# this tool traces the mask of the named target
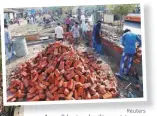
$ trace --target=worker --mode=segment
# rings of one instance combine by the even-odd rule
[[[78,25],[78,22],[76,22],[74,26],[73,26],[71,31],[73,35],[75,42],[75,44],[78,44],[78,42],[80,35],[79,31],[80,29]]]
[[[92,36],[92,46],[93,50],[96,50],[96,45],[94,37],[95,35],[95,31],[96,23],[93,27]]]
[[[58,25],[55,29],[55,36],[56,40],[60,40],[58,41],[62,40],[63,42],[63,33],[64,33],[63,29],[60,25],[60,23],[58,23]]]
[[[124,75],[128,75],[128,74],[133,62],[133,58],[136,52],[136,43],[138,43],[138,47],[137,45],[138,48],[141,47],[141,41],[139,37],[137,37],[139,36],[131,32],[131,30],[127,29],[123,32],[125,33],[122,35],[122,44],[124,47],[123,53],[122,56],[120,63],[120,70],[117,74],[116,72],[116,76],[120,78],[120,79],[124,79],[125,78]],[[127,64],[127,68],[124,67],[126,62],[126,60],[128,60]]]
[[[94,39],[96,46],[96,53],[98,54],[102,54],[102,49],[101,40],[103,36],[102,37],[101,28],[101,21],[98,21],[94,29],[95,33],[94,31],[95,35],[94,33]]]
[[[27,20],[27,24],[31,23],[30,22],[30,17],[29,16],[25,19]]]
[[[68,15],[65,21],[66,27],[66,32],[70,32],[69,31],[71,21]]]
[[[90,22],[88,21],[84,22],[86,23],[86,31],[85,36],[87,39],[88,41],[89,38],[88,33],[91,32]]]
[[[11,36],[10,32],[8,28],[8,24],[4,24],[4,28],[5,40],[5,52],[8,59],[10,62],[11,58],[15,55],[14,54],[13,44],[11,40]]]
[[[34,23],[34,19],[32,15],[30,19],[31,21],[32,26]]]
[[[86,28],[86,24],[84,19],[82,19],[81,28],[81,33],[82,31],[81,36],[82,37],[80,38],[85,39],[85,34],[87,30]]]

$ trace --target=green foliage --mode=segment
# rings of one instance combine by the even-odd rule
[[[136,4],[121,4],[119,5],[109,5],[106,7],[110,10],[112,10],[110,11],[114,14],[117,14],[121,16],[123,16],[127,15],[127,14],[132,12],[135,8]]]

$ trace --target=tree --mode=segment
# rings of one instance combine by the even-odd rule
[[[135,8],[136,4],[122,4],[118,5],[108,5],[107,8],[112,12],[110,13],[116,14],[120,16],[120,26],[122,29],[123,25],[122,21],[124,20],[124,16],[125,16],[129,13],[133,12],[133,11]]]

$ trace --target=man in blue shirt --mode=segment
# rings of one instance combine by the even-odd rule
[[[122,56],[120,63],[120,69],[119,73],[116,73],[116,76],[120,77],[118,78],[123,78],[125,72],[125,75],[127,75],[129,71],[129,70],[131,67],[133,62],[133,58],[136,52],[136,43],[138,42],[138,46],[137,47],[141,47],[141,40],[137,35],[133,33],[128,29],[127,28],[124,32],[123,36],[122,37],[122,44],[124,47],[123,53]],[[128,58],[127,67],[125,69],[126,69],[124,72],[124,70],[125,63]]]

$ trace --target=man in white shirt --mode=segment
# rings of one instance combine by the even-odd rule
[[[63,33],[64,33],[63,29],[60,25],[60,23],[58,23],[58,25],[55,29],[55,38],[58,40],[63,40]]]

